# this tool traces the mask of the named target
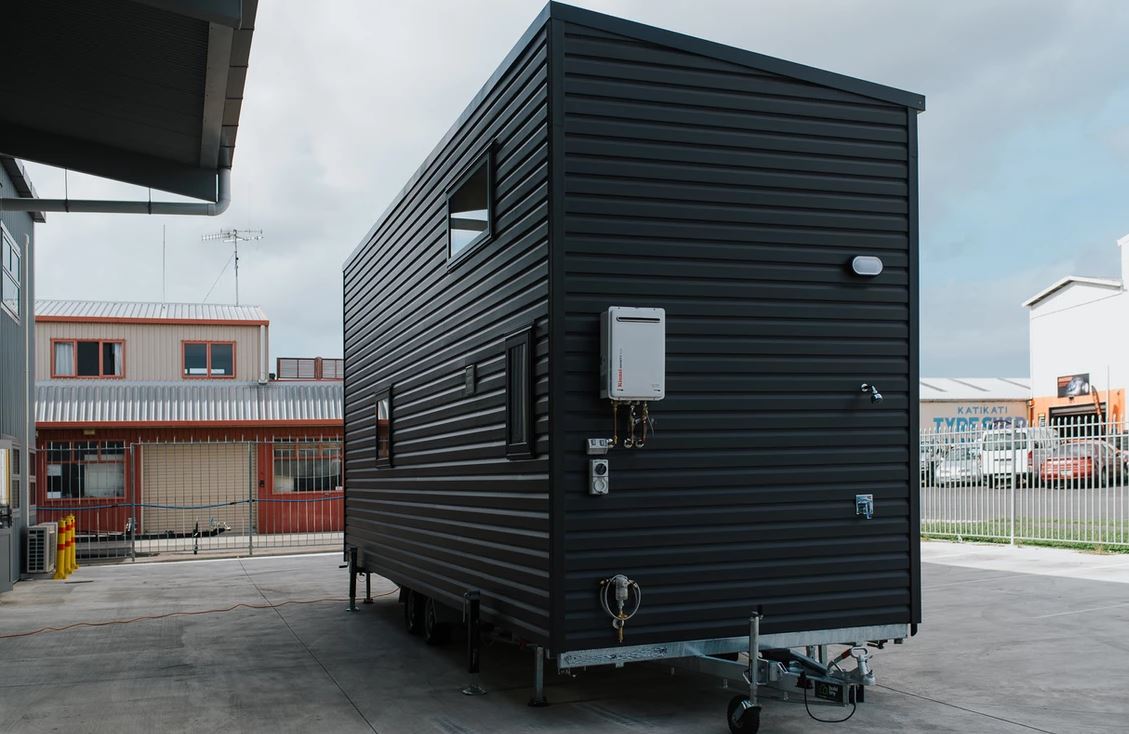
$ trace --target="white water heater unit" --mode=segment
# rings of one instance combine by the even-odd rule
[[[601,377],[600,398],[618,401],[656,401],[665,398],[665,311],[661,308],[610,307],[601,317]]]

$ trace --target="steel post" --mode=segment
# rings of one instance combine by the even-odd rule
[[[540,646],[534,646],[535,659],[534,664],[534,695],[530,700],[528,705],[534,707],[543,707],[549,705],[544,693],[544,649]]]

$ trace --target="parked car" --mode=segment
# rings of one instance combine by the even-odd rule
[[[935,472],[935,482],[939,485],[975,485],[980,483],[984,477],[978,447],[971,445],[959,445],[949,447],[936,467]]]
[[[919,447],[919,463],[921,475],[921,486],[932,486],[935,482],[935,475],[936,469],[942,458],[944,449],[942,445],[930,442],[922,442]]]
[[[1040,469],[1040,479],[1049,485],[1072,484],[1079,486],[1105,486],[1112,479],[1117,479],[1123,475],[1125,468],[1124,455],[1108,442],[1099,440],[1081,440],[1062,444],[1042,462]]]
[[[1014,475],[1027,484],[1031,484],[1035,479],[1043,462],[1063,443],[1056,429],[1044,427],[1025,427],[1021,428],[1006,428],[987,430],[982,434],[979,444],[982,474],[989,484],[1008,484]]]

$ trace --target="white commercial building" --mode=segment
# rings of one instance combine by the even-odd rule
[[[1129,342],[1123,330],[1129,320],[1129,293],[1125,290],[1129,277],[1129,234],[1118,241],[1121,252],[1121,279],[1066,276],[1023,303],[1029,310],[1032,404],[1030,420],[1037,425],[1053,425],[1100,419],[1119,427],[1125,419],[1125,388],[1129,383]]]

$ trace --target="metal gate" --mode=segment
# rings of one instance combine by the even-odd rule
[[[137,442],[124,447],[122,460],[78,461],[67,469],[68,476],[83,483],[82,500],[39,508],[40,521],[73,514],[77,522],[76,544],[78,559],[167,556],[238,556],[262,553],[315,551],[341,547],[343,523],[341,437],[323,438],[278,438],[268,441]],[[93,502],[89,488],[97,486],[122,489],[105,491]]]

